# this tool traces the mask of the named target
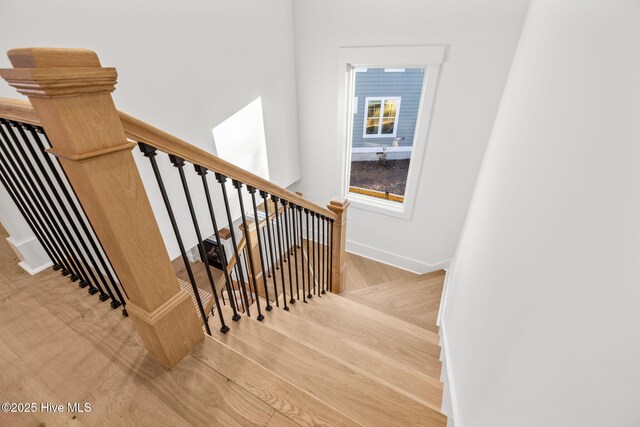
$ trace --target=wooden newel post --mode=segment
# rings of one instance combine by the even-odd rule
[[[9,84],[28,97],[46,132],[53,147],[50,151],[58,157],[129,297],[126,307],[134,326],[152,357],[167,367],[175,367],[204,336],[190,297],[180,289],[157,224],[131,152],[135,144],[128,142],[111,96],[117,79],[116,69],[102,67],[96,54],[92,51],[75,49],[46,49],[35,48],[10,50],[8,55],[14,68],[1,70],[0,74]]]
[[[328,209],[335,213],[337,217],[333,224],[332,243],[332,264],[331,268],[332,280],[332,292],[337,294],[342,291],[345,283],[346,267],[346,250],[345,252],[346,240],[347,210],[350,203],[346,198],[333,198],[328,205]]]

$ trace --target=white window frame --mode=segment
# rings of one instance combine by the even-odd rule
[[[406,220],[412,219],[422,167],[426,150],[432,111],[434,103],[440,67],[444,61],[446,46],[440,45],[421,46],[363,47],[347,47],[339,48],[338,56],[339,72],[339,101],[337,110],[338,118],[338,138],[342,142],[340,152],[342,167],[341,186],[342,192],[349,200],[353,208],[365,210]],[[355,82],[355,72],[367,68],[405,69],[412,68],[423,68],[424,72],[423,86],[412,147],[413,151],[409,169],[403,203],[399,203],[349,192],[349,184],[352,148],[353,116],[353,86]]]
[[[397,134],[398,121],[401,103],[401,97],[377,97],[365,97],[364,111],[363,138],[395,138]],[[375,101],[378,100],[382,101],[378,127],[378,134],[367,134],[366,131],[368,115],[368,105],[370,101]],[[382,122],[384,115],[384,104],[388,101],[393,101],[393,100],[397,101],[396,113],[394,119],[394,128],[392,134],[382,134]]]

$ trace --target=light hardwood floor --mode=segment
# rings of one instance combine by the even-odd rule
[[[0,243],[0,395],[3,401],[65,404],[70,401],[92,403],[91,413],[50,413],[12,414],[0,413],[0,425],[225,425],[288,426],[292,425],[445,426],[446,418],[439,412],[442,396],[438,335],[424,326],[423,303],[404,304],[408,297],[432,301],[441,289],[442,274],[417,275],[350,254],[346,290],[341,297],[332,294],[318,295],[304,305],[300,300],[286,312],[274,307],[262,322],[244,317],[224,336],[217,331],[217,317],[210,319],[213,333],[173,370],[165,369],[150,359],[127,319],[52,270],[31,277],[17,266],[17,260],[3,237]],[[426,294],[419,288],[425,283],[431,288]],[[284,267],[285,284],[288,280],[288,267]],[[196,268],[196,274],[202,279],[203,269]],[[228,306],[223,308],[227,320],[230,316]]]
[[[356,290],[365,288],[396,280],[418,278],[417,274],[369,259],[357,255],[352,253],[347,253],[347,265],[346,282],[343,294]]]
[[[285,416],[191,354],[171,372],[150,359],[128,320],[121,315],[120,310],[113,310],[51,269],[32,277],[17,266],[18,259],[6,243],[4,230],[0,229],[0,394],[2,402],[48,402],[65,405],[69,402],[88,402],[92,404],[92,412],[79,414],[38,412],[28,414],[0,413],[0,426],[74,425],[137,425],[160,426],[207,425],[286,425]]]

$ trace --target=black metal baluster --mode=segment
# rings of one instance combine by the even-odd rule
[[[239,290],[239,286],[237,290],[235,285],[239,282],[233,280],[233,274],[235,273],[237,266],[235,265],[230,269],[233,270],[229,273],[231,278],[231,292],[229,295],[229,299],[232,300],[237,308],[238,312],[244,312],[244,303],[242,302],[242,298],[240,298],[240,302],[239,304],[236,291]],[[240,315],[237,313],[238,319],[234,321],[240,320]],[[238,277],[236,272],[236,278]]]
[[[292,223],[293,248],[295,267],[295,271],[296,293],[296,298],[299,302],[299,277],[298,266],[297,239],[296,216],[296,210],[297,206],[292,203],[290,204]],[[293,300],[293,294],[292,297]]]
[[[290,231],[291,230],[290,226],[289,215],[287,214],[288,208],[288,201],[281,199],[281,201],[283,208],[283,212],[285,224],[286,240],[288,248],[286,252],[288,258],[291,254],[291,250]],[[289,299],[290,304],[294,304],[295,300],[293,296],[293,281],[291,264],[288,262],[288,267],[290,290],[290,301]]]
[[[5,126],[0,126],[0,134],[8,151],[3,152],[6,172],[20,188],[25,201],[31,210],[32,214],[39,224],[44,233],[48,236],[50,244],[59,258],[62,268],[61,273],[65,276],[69,276],[70,281],[77,281],[79,277],[75,270],[75,266],[61,240],[57,230],[51,222],[51,214],[46,211],[43,207],[44,202],[37,191],[31,177],[27,174],[26,169],[20,162],[16,151],[13,147],[13,140],[6,134],[11,130],[9,121],[4,119],[0,119],[0,123]],[[11,133],[11,137],[15,139],[15,134]]]
[[[208,171],[205,167],[198,165],[194,165],[195,171],[201,178],[209,212],[210,217],[214,231],[215,239],[220,248],[222,244],[220,237],[219,231],[213,207],[212,199],[208,185],[206,176]],[[233,313],[232,321],[237,321],[241,318],[237,311],[237,305],[234,301],[231,289],[232,285],[227,268],[226,252],[223,250],[220,256],[225,283],[225,284]],[[224,303],[224,296],[223,298],[223,305]]]
[[[286,311],[290,310],[287,305],[286,292],[286,286],[284,276],[284,272],[282,263],[284,258],[285,258],[282,246],[281,233],[280,215],[278,213],[278,203],[279,197],[272,195],[271,197],[274,204],[276,223],[277,236],[278,246],[278,254],[280,261],[280,268],[282,283],[283,305],[283,309]]]
[[[330,227],[329,225],[330,230],[329,251],[330,255],[329,276],[329,291],[332,292],[333,272],[333,240],[334,226],[333,228],[334,220],[330,218]]]
[[[323,216],[323,274],[323,289],[322,293],[325,294],[328,286],[328,278],[327,269],[328,261],[327,246],[328,248],[327,241],[328,237],[327,218]]]
[[[110,270],[99,249],[92,235],[89,231],[83,215],[79,212],[76,202],[72,196],[67,185],[63,180],[61,174],[55,165],[50,155],[46,151],[44,143],[38,134],[41,133],[47,142],[49,142],[42,128],[29,127],[32,135],[37,144],[40,151],[60,188],[73,212],[92,249],[102,268],[109,279],[117,295],[119,301],[123,308],[123,314],[127,315],[124,307],[126,303],[119,290],[119,287],[111,275]],[[118,305],[114,303],[113,293],[100,268],[95,264],[95,260],[91,259],[94,264],[96,273],[107,291],[108,296],[112,299],[111,306]],[[103,292],[102,292],[99,298],[106,299]],[[66,174],[60,165],[60,169],[66,178]],[[54,157],[58,163],[59,164],[57,157]],[[91,253],[86,249],[87,254]]]
[[[319,284],[319,292],[324,294],[324,248],[323,244],[324,238],[324,234],[323,217],[318,213],[319,240],[318,238],[319,260],[319,275],[320,279]]]
[[[303,210],[301,206],[297,206],[298,220],[297,222],[298,226],[298,230],[295,232],[299,232],[300,254],[301,271],[302,283],[302,288],[303,302],[306,303],[306,292],[305,277],[304,264],[305,266],[304,257],[304,243],[303,236],[302,213]]]
[[[241,252],[242,263],[241,264],[241,268],[243,268],[243,273],[246,278],[247,276],[247,282],[249,293],[248,291],[249,301],[252,306],[253,305],[255,292],[253,286],[252,281],[250,277],[250,273],[249,268],[247,262],[247,249],[246,243]]]
[[[321,249],[320,244],[321,240],[320,229],[320,214],[316,214],[317,219],[316,224],[316,242],[317,257],[318,267],[316,271],[316,275],[318,290],[317,288],[318,296],[322,295],[321,294],[321,269],[322,271],[321,262]]]
[[[182,238],[166,190],[164,183],[155,158],[157,154],[157,149],[141,142],[137,142],[139,147],[144,156],[148,158],[152,167],[155,177],[163,199],[164,204],[172,226],[180,251],[192,288],[202,320],[204,326],[208,335],[212,335],[208,322],[207,316],[203,307],[196,282],[186,252]]]
[[[296,219],[298,227],[298,231],[303,229],[303,219],[302,215],[303,211],[303,207],[299,205],[297,205],[298,216]],[[302,253],[303,245],[303,235],[304,234],[300,233],[298,239],[298,248],[301,249],[301,253]]]
[[[255,196],[256,191],[255,187],[247,186],[247,189],[251,196],[254,218],[256,226],[256,230],[257,240],[259,251],[260,263],[266,302],[265,311],[271,311],[272,309],[269,298],[265,267],[264,257],[263,253],[262,240],[260,234],[260,220],[258,214]],[[268,217],[266,220],[268,221]]]
[[[59,193],[56,189],[51,179],[50,175],[45,168],[43,163],[33,146],[21,127],[18,127],[19,132],[36,166],[41,172],[47,186],[42,188],[43,193],[47,193],[47,189],[52,193],[58,205],[58,210],[52,205],[52,209],[56,210],[59,217],[63,214],[65,218],[60,218],[61,224],[66,219],[73,232],[68,234],[69,241],[71,242],[73,247],[78,254],[79,258],[92,280],[88,282],[88,293],[92,295],[98,292],[101,294],[99,298],[102,300],[108,298],[94,273],[92,265],[96,265],[95,261],[76,225],[76,222],[67,209]],[[119,301],[112,299],[112,307],[116,308],[121,305]],[[83,253],[78,247],[78,241],[91,265],[83,255]],[[33,137],[39,140],[38,136],[32,134]],[[16,126],[21,126],[19,123],[12,123]],[[115,301],[117,305],[113,307]],[[68,231],[65,224],[65,230]]]
[[[173,155],[169,155],[169,158],[173,166],[177,168],[187,204],[190,214],[198,243],[197,246],[201,260],[205,266],[205,269],[215,303],[220,319],[221,326],[220,331],[224,333],[228,332],[229,328],[225,323],[216,288],[211,269],[206,256],[206,252],[201,234],[196,212],[194,208],[187,180],[184,171],[184,159]]]
[[[317,280],[316,257],[316,241],[315,212],[311,211],[312,225],[312,258],[313,264],[312,262],[313,270],[313,290],[314,295],[317,295]]]
[[[274,284],[274,299],[277,307],[279,307],[279,301],[277,287],[277,275],[275,272],[275,266],[274,247],[274,242],[271,230],[271,223],[268,205],[268,195],[265,191],[260,191],[260,194],[263,199],[263,205],[265,210],[266,220],[267,236],[271,265],[272,277]]]
[[[236,279],[235,283],[237,284],[237,291],[240,292],[239,277],[240,276],[239,269],[239,262],[236,258],[233,267],[233,271],[235,274]],[[246,307],[247,307],[241,295],[240,299],[240,303],[242,304],[238,305],[238,306],[243,313],[246,313]],[[236,297],[236,304],[238,304],[237,295],[235,292],[235,285],[234,287],[234,297]]]
[[[265,253],[266,265],[266,270],[264,274],[269,278],[271,277],[271,269],[269,264],[268,249],[268,245],[270,245],[268,238],[266,234],[266,224],[268,221],[268,219],[265,219],[265,226],[263,226],[261,231],[262,235],[262,239],[264,246],[264,251],[268,253],[266,255]]]
[[[292,244],[292,248],[294,256],[295,256],[295,250],[299,247],[298,245],[297,236],[295,230],[297,229],[296,226],[297,221],[296,220],[295,210],[296,206],[294,203],[290,203],[290,207],[291,211],[290,213],[291,217],[291,226]]]
[[[294,254],[295,240],[294,241],[293,225],[294,223],[292,218],[288,222],[287,232],[288,231],[287,237],[289,238],[290,236],[290,241],[288,242],[289,246],[289,256],[293,256]],[[287,209],[287,207],[291,205],[291,203],[287,201],[287,206],[284,206],[285,212]],[[288,216],[291,216],[290,212]]]
[[[253,263],[252,246],[250,235],[250,231],[247,224],[246,216],[241,189],[243,184],[237,180],[233,180],[233,186],[237,189],[241,215],[246,243],[246,252],[248,256],[249,270],[252,278],[252,282],[255,294],[255,302],[258,313],[257,320],[261,321],[265,318],[262,313],[259,299],[259,295],[257,291],[257,283],[254,265]],[[258,219],[254,217],[254,222],[256,229],[256,234],[259,234],[259,226]],[[250,190],[252,189],[249,186],[249,192],[253,195]],[[258,239],[259,242],[259,235]]]
[[[255,299],[255,295],[257,295],[253,281],[249,280],[250,272],[250,267],[248,267],[247,253],[248,251],[246,246],[245,246],[242,253],[244,268],[243,272],[248,279],[249,293],[250,301],[253,306]]]
[[[38,207],[46,224],[57,240],[62,252],[66,257],[71,273],[70,280],[75,281],[79,280],[82,287],[89,285],[85,275],[78,266],[79,262],[70,248],[69,242],[64,238],[62,233],[59,228],[62,227],[62,222],[59,217],[56,217],[50,208],[53,204],[53,202],[43,188],[42,183],[33,168],[28,161],[26,154],[18,142],[18,140],[10,124],[7,120],[0,120],[11,137],[10,139],[2,129],[2,135],[13,157],[15,168],[24,181],[25,187],[28,191],[29,195]],[[45,203],[43,194],[47,196],[47,202]],[[18,153],[17,146],[22,157]],[[56,223],[56,219],[61,222]]]
[[[329,222],[328,218],[325,217],[325,230],[326,228],[325,237],[325,291],[329,291],[329,265],[330,267],[329,258],[329,254],[328,250],[329,244]]]
[[[78,218],[85,218],[87,221],[80,219],[79,221],[87,236],[91,236],[87,228],[90,228],[94,237],[89,237],[89,241],[97,256],[103,269],[123,307],[122,312],[124,316],[129,316],[125,307],[126,303],[120,290],[121,285],[126,296],[126,290],[122,285],[120,280],[115,281],[114,274],[117,278],[117,273],[111,269],[111,262],[108,255],[104,250],[101,250],[97,247],[104,248],[82,205],[79,200],[74,188],[69,184],[67,188],[74,196],[78,203],[71,203]],[[67,182],[69,182],[68,177],[57,156],[52,156],[59,169]],[[42,134],[49,147],[53,147],[52,146],[43,128],[39,127],[36,131]],[[39,146],[43,153],[46,151],[44,146]],[[83,217],[79,214],[78,208],[83,213]],[[105,287],[109,290],[109,286]],[[49,159],[51,156],[47,156]]]
[[[216,172],[215,177],[221,186],[228,224],[232,240],[234,254],[237,264],[240,260],[237,243],[235,234],[233,221],[231,215],[227,192],[226,189],[226,182],[227,178],[226,176]],[[245,308],[245,312],[250,318],[250,313],[244,276],[241,269],[238,269],[239,273],[239,282],[241,287],[243,300]]]
[[[11,172],[9,168],[9,164],[8,155],[5,159],[5,153],[0,149],[0,169],[5,178],[6,182],[15,195],[22,204],[26,214],[25,218],[30,219],[36,229],[38,230],[46,244],[44,249],[48,248],[51,254],[51,258],[54,263],[53,270],[61,270],[61,274],[66,275],[70,274],[69,268],[60,250],[51,234],[50,230],[44,225],[42,218],[42,213],[37,210],[34,206],[34,201],[27,196],[24,183],[17,179],[16,174]]]
[[[282,214],[279,210],[275,202],[275,207],[277,215],[276,220],[281,222],[281,232],[282,230],[281,238],[281,242],[283,250],[281,253],[282,258],[282,262],[288,263],[288,256],[284,256],[289,254],[289,249],[287,248],[285,227],[284,220],[281,218],[284,213],[284,208]],[[283,199],[278,199],[281,200]]]
[[[311,263],[312,261],[310,249],[310,238],[309,215],[309,209],[305,208],[304,210],[306,217],[306,228],[307,236],[306,234],[307,252],[307,259],[306,263],[307,269],[307,298],[310,299],[312,298],[311,288],[312,290],[311,271]]]
[[[41,228],[27,209],[25,201],[9,179],[2,163],[0,163],[0,182],[5,188],[21,214],[24,218],[42,246],[45,252],[52,262],[53,264],[52,268],[56,271],[63,267],[57,257],[53,253],[48,241],[45,238]]]
[[[65,254],[62,250],[59,242],[46,221],[46,216],[40,206],[35,199],[30,187],[27,185],[26,178],[21,170],[19,170],[15,161],[13,161],[8,151],[0,150],[0,162],[3,167],[3,172],[8,183],[14,186],[16,194],[19,195],[30,212],[34,222],[40,229],[43,236],[47,242],[61,269],[61,274],[65,276],[72,274],[71,267],[67,259]],[[5,147],[9,148],[9,139],[5,133],[4,128],[0,125],[0,135]],[[0,119],[0,124],[5,124],[5,119]]]

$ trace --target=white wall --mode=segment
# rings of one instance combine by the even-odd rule
[[[262,98],[271,179],[281,185],[289,185],[299,178],[293,30],[291,0],[243,0],[239,1],[203,0],[168,1],[146,0],[127,1],[123,0],[96,1],[76,0],[55,1],[37,0],[2,0],[0,8],[0,67],[10,67],[5,52],[14,47],[80,47],[96,50],[104,66],[116,66],[120,79],[113,96],[118,108],[204,149],[213,151],[212,129],[258,97]],[[144,161],[139,161],[151,199],[172,256],[178,255],[174,240],[158,191],[154,187],[151,171]],[[0,87],[0,96],[19,97],[14,89],[3,83]],[[177,215],[186,230],[190,223],[187,209],[178,209]],[[175,176],[168,183],[170,192],[179,197],[182,193]],[[194,244],[195,237],[191,231],[184,236]],[[201,223],[208,225],[207,216],[203,215]],[[171,167],[164,167],[164,171],[175,174]],[[207,226],[204,233],[210,233],[213,227]],[[202,205],[198,212],[207,212]]]
[[[448,44],[448,53],[441,70],[427,148],[413,218],[409,221],[354,208],[350,210],[347,236],[349,249],[416,271],[427,271],[440,266],[453,255],[481,160],[486,145],[526,11],[528,0],[455,1],[415,0],[384,1],[380,0],[338,0],[316,1],[294,0],[294,13],[302,180],[295,188],[318,203],[326,204],[332,197],[341,195],[340,180],[342,173],[339,160],[343,152],[343,142],[337,140],[338,74],[338,47],[343,46],[365,46],[439,44]]]
[[[449,290],[442,328],[448,347],[449,382],[453,384],[457,427],[488,426],[640,426],[640,212],[640,24],[640,4],[635,0],[534,0],[530,9],[448,281]]]

